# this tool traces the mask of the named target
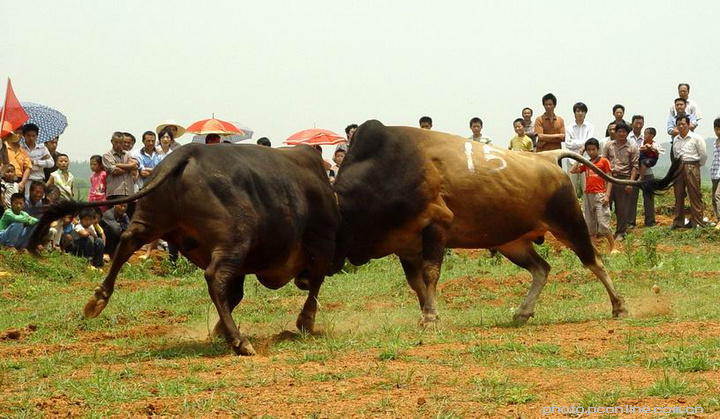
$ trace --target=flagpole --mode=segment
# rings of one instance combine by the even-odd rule
[[[0,116],[0,132],[1,130],[4,125],[6,109],[7,109],[7,94],[11,82],[9,76],[8,78],[8,82],[7,82],[5,99],[3,103],[2,113]]]

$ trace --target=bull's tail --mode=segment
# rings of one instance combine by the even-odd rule
[[[553,153],[558,162],[563,159],[568,158],[582,163],[595,172],[605,180],[612,183],[627,186],[636,186],[646,191],[656,194],[669,188],[673,183],[675,179],[680,173],[680,161],[677,159],[672,159],[671,167],[665,177],[660,179],[644,180],[639,180],[617,179],[607,174],[597,167],[592,162],[581,155],[567,150],[559,150]]]
[[[159,187],[170,177],[181,173],[188,163],[190,156],[170,158],[176,153],[172,153],[167,159],[170,164],[160,165],[155,169],[148,182],[142,190],[130,196],[105,201],[83,202],[73,200],[57,202],[43,209],[43,213],[29,241],[28,249],[31,253],[36,254],[38,245],[41,244],[50,227],[51,223],[67,215],[74,215],[84,208],[106,206],[112,206],[131,202],[139,199],[151,193]]]

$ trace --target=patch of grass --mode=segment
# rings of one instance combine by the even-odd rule
[[[603,406],[616,406],[619,400],[622,396],[622,391],[616,388],[614,389],[607,389],[599,391],[589,391],[581,395],[574,403],[585,408]]]
[[[524,404],[537,399],[537,396],[531,393],[528,386],[512,382],[509,378],[498,375],[494,375],[486,378],[472,378],[470,381],[473,387],[473,400],[484,403],[505,404]]]
[[[693,395],[698,392],[690,386],[687,381],[676,376],[671,376],[664,372],[663,378],[659,379],[650,387],[646,390],[646,394],[650,396],[660,397],[666,399],[673,396],[680,396]]]

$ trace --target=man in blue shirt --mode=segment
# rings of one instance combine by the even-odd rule
[[[139,175],[136,184],[139,191],[144,185],[145,179],[149,177],[152,173],[152,170],[160,163],[160,157],[156,151],[155,145],[156,141],[156,136],[154,132],[150,131],[146,131],[142,137],[143,148],[138,150],[133,157],[137,161],[139,166]]]

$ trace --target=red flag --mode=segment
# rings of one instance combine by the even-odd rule
[[[26,112],[22,107],[15,94],[12,87],[11,81],[8,77],[6,96],[0,119],[0,137],[4,138],[6,135],[22,126],[29,118]]]

